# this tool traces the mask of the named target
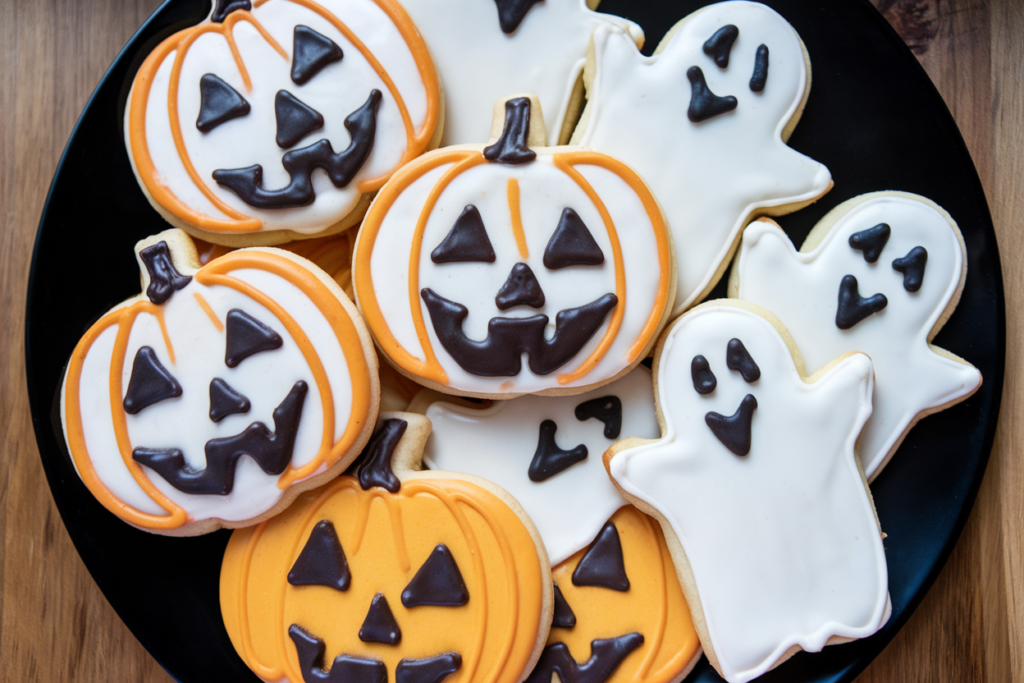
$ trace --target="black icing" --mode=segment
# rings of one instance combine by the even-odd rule
[[[351,584],[351,573],[342,547],[332,522],[328,520],[321,520],[313,528],[302,550],[293,565],[287,577],[288,583],[294,586],[322,586],[341,591],[347,591]]]
[[[545,296],[540,284],[533,272],[527,264],[517,263],[513,267],[507,279],[500,289],[495,299],[496,305],[501,311],[519,305],[524,305],[536,308],[542,307],[545,302]]]
[[[870,228],[858,232],[851,235],[848,241],[853,249],[861,251],[866,262],[876,263],[891,234],[891,227],[885,223],[881,223]]]
[[[550,420],[544,420],[539,427],[538,445],[528,470],[528,475],[531,481],[540,483],[558,474],[575,464],[587,458],[588,450],[586,446],[582,444],[578,445],[570,450],[564,450],[558,447],[554,438],[557,428],[556,422]]]
[[[717,384],[717,380],[706,358],[702,355],[695,355],[691,362],[691,377],[694,388],[697,393],[703,395],[707,395],[715,391]]]
[[[597,586],[621,592],[629,591],[630,583],[625,570],[620,538],[616,526],[610,520],[604,526],[577,566],[572,575],[572,584],[579,586]]]
[[[698,67],[694,66],[687,71],[687,75],[692,87],[691,98],[687,114],[689,119],[695,123],[699,123],[737,108],[737,99],[732,96],[720,97],[711,92],[707,84],[702,70]]]
[[[579,265],[600,265],[604,263],[604,255],[588,228],[576,212],[570,208],[565,208],[562,213],[559,222],[546,247],[543,257],[543,264],[550,269],[557,269]]]
[[[616,638],[606,639],[596,639],[591,643],[592,653],[588,661],[581,665],[575,661],[565,643],[555,643],[545,647],[537,664],[524,683],[551,683],[556,672],[561,683],[603,683],[609,679],[627,656],[643,644],[644,636],[638,633],[630,633]]]
[[[126,393],[122,403],[126,413],[134,415],[159,402],[170,398],[181,397],[182,387],[169,371],[161,364],[154,350],[148,346],[142,346],[136,352]]]
[[[150,280],[146,293],[151,302],[158,305],[165,303],[175,291],[181,290],[191,282],[191,276],[185,276],[178,272],[174,265],[166,242],[162,241],[141,250],[139,254],[147,270]]]
[[[903,282],[904,288],[909,292],[918,292],[923,282],[927,260],[927,253],[926,249],[920,246],[916,246],[904,257],[895,259],[892,263],[893,269],[904,274]]]
[[[322,128],[324,124],[324,119],[322,115],[285,90],[280,90],[275,96],[275,112],[277,128],[276,141],[279,146],[286,149],[294,145],[309,134]]]
[[[230,368],[235,368],[244,360],[256,354],[281,348],[283,344],[282,338],[273,330],[252,316],[239,309],[232,309],[227,314],[226,323],[225,364]]]
[[[386,666],[383,662],[371,659],[359,658],[343,654],[336,657],[329,672],[323,669],[326,647],[323,640],[314,636],[297,625],[291,624],[288,633],[296,649],[304,683],[387,683],[388,675]]]
[[[536,158],[536,153],[528,148],[531,107],[529,98],[515,98],[505,101],[505,119],[503,129],[500,137],[494,144],[485,148],[483,152],[485,158],[489,161],[506,164],[520,164],[532,161]]]
[[[887,307],[887,299],[884,294],[879,293],[867,298],[861,297],[858,290],[858,283],[856,277],[852,275],[847,275],[841,280],[838,296],[838,306],[836,316],[836,324],[839,329],[844,330],[850,329],[869,316]]]
[[[499,23],[502,31],[506,34],[511,34],[516,31],[531,8],[543,0],[495,0],[498,9]]]
[[[704,53],[711,57],[720,68],[724,69],[728,67],[731,50],[739,34],[739,29],[735,25],[729,24],[716,31],[703,45],[703,49]]]
[[[554,600],[552,628],[573,628],[576,624],[577,619],[573,611],[564,597],[556,582],[554,585]]]
[[[583,421],[594,418],[604,423],[604,436],[608,439],[617,439],[621,431],[622,423],[622,403],[618,396],[609,395],[586,401],[578,405],[575,410],[575,415],[578,420]]]
[[[196,128],[203,133],[207,133],[222,124],[232,119],[247,115],[251,109],[250,104],[231,86],[214,74],[210,73],[203,75],[200,81],[200,91],[201,99],[200,110],[196,123]]]
[[[743,344],[739,339],[734,338],[729,341],[727,347],[727,367],[731,370],[740,372],[745,382],[750,383],[757,381],[760,377],[760,369]]]
[[[431,253],[431,258],[434,263],[467,262],[495,262],[496,257],[478,209],[472,205],[467,205],[454,223],[452,228],[444,239]]]
[[[705,422],[721,443],[737,456],[744,456],[749,453],[751,445],[752,416],[757,406],[756,398],[748,393],[742,400],[736,412],[730,416],[724,416],[716,412],[708,412],[705,417]]]
[[[343,52],[337,44],[325,36],[304,25],[297,25],[294,30],[293,39],[293,58],[290,76],[293,82],[300,86],[305,84],[329,64],[339,61],[343,58]]]
[[[765,87],[768,75],[769,65],[769,49],[766,45],[762,44],[756,49],[754,66],[749,85],[752,92],[762,92]]]
[[[396,646],[401,640],[401,631],[386,599],[383,593],[377,593],[372,600],[366,616],[358,634],[359,639],[365,642],[373,642]]]
[[[407,428],[407,422],[399,419],[388,419],[381,422],[358,457],[353,467],[362,488],[368,490],[373,487],[380,487],[396,494],[400,489],[400,481],[394,473],[392,459],[395,451]]]
[[[247,414],[251,406],[250,401],[221,378],[214,378],[211,382],[209,388],[210,402],[209,417],[214,422],[219,422],[226,417],[233,414]]]
[[[432,657],[421,659],[401,659],[395,669],[396,683],[439,683],[460,668],[462,661],[461,655],[456,652],[449,652]]]
[[[211,21],[215,23],[222,23],[227,16],[232,12],[238,10],[243,10],[248,11],[252,8],[250,0],[216,0],[214,9],[211,16]]]
[[[403,591],[401,595],[402,604],[408,608],[427,605],[432,606],[463,606],[469,601],[469,594],[457,564],[449,549],[444,544],[438,544]]]

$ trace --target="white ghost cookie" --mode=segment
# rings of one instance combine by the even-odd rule
[[[663,436],[657,441],[625,440],[605,454],[608,471],[627,498],[661,522],[704,649],[712,665],[731,683],[756,678],[798,650],[818,651],[827,644],[869,636],[887,622],[889,611],[886,562],[872,500],[855,455],[855,442],[871,411],[872,362],[862,354],[847,354],[808,378],[788,334],[768,312],[745,303],[717,301],[697,307],[676,322],[660,342],[655,364],[656,397]]]
[[[627,31],[630,44],[643,45],[643,33],[639,26],[621,18],[592,11],[599,1],[572,0],[401,0],[426,41],[445,86],[446,116],[442,145],[474,143],[487,138],[492,104],[500,98],[516,92],[529,92],[537,94],[544,108],[549,145],[564,143],[575,121],[582,98],[582,89],[577,86],[583,68],[591,35],[598,26],[615,26]]]
[[[983,380],[978,370],[960,358],[930,343],[949,317],[958,302],[966,274],[965,248],[957,225],[947,213],[932,202],[915,194],[873,193],[849,200],[832,211],[815,227],[798,253],[784,232],[770,220],[758,221],[747,228],[730,280],[730,295],[763,306],[776,314],[789,329],[810,371],[814,371],[836,356],[856,349],[871,356],[875,371],[874,410],[859,443],[860,457],[869,480],[880,473],[909,430],[920,418],[960,402],[977,390]]]
[[[171,224],[207,241],[232,246],[270,245],[341,231],[359,222],[373,194],[396,169],[439,141],[443,116],[440,84],[427,48],[406,12],[393,0],[214,0],[210,16],[198,25],[180,30],[162,41],[144,61],[135,77],[124,117],[125,140],[133,170],[150,203]]]
[[[829,169],[785,145],[799,118],[810,89],[810,64],[799,36],[783,17],[760,3],[735,1],[711,5],[685,18],[668,33],[653,57],[643,57],[623,32],[605,28],[596,31],[586,77],[588,104],[571,141],[618,157],[635,169],[649,183],[663,207],[676,244],[678,283],[674,316],[701,300],[723,275],[743,228],[754,214],[784,214],[811,203],[831,188]]]

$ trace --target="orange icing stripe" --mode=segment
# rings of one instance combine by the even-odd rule
[[[200,306],[210,319],[218,331],[221,332],[224,330],[224,326],[218,318],[206,300],[197,291],[194,296]]]
[[[520,194],[518,182],[516,178],[509,178],[507,185],[507,193],[513,231],[518,249],[520,254],[523,259],[528,259],[529,255],[528,248],[522,224],[520,205]]]
[[[400,169],[377,196],[361,227],[353,263],[353,279],[361,310],[376,341],[395,364],[412,374],[443,384],[448,384],[447,376],[432,351],[427,334],[419,298],[419,256],[422,246],[422,238],[429,212],[426,207],[421,211],[413,237],[409,265],[409,294],[414,325],[424,350],[425,360],[421,360],[404,349],[393,336],[380,308],[373,284],[370,258],[383,220],[393,204],[408,186],[433,169],[446,164],[455,164],[442,177],[432,190],[428,202],[431,207],[444,188],[457,173],[487,161],[479,151],[454,149],[437,152],[418,159]]]

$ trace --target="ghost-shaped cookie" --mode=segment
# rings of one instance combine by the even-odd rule
[[[609,472],[628,500],[661,522],[704,649],[712,665],[731,683],[756,678],[798,650],[818,651],[827,644],[869,636],[887,622],[889,611],[886,562],[872,500],[855,455],[855,442],[871,411],[872,363],[865,354],[847,354],[807,378],[789,335],[768,312],[745,303],[717,302],[701,305],[678,320],[665,335],[656,354],[655,383],[662,437],[656,441],[624,440],[604,455]]]
[[[643,31],[635,24],[619,17],[591,11],[599,2],[580,0],[403,0],[402,5],[411,16],[429,48],[443,83],[446,109],[442,146],[475,143],[488,137],[491,107],[495,101],[512,93],[528,92],[537,94],[544,109],[549,145],[565,143],[577,118],[583,90],[578,86],[592,33],[600,26],[613,26],[622,29],[632,45],[643,45]]]
[[[601,457],[605,450],[622,437],[655,438],[658,434],[650,370],[640,367],[613,383],[581,395],[552,397],[530,396],[494,403],[486,408],[436,399],[422,407],[433,426],[423,458],[430,468],[470,473],[498,483],[521,503],[538,528],[553,566],[559,564],[590,544],[615,511],[627,504],[607,477]],[[413,402],[420,405],[430,400],[431,392],[425,392]]]
[[[585,77],[588,103],[571,141],[612,155],[628,163],[649,183],[661,203],[674,237],[679,268],[675,316],[701,300],[723,275],[743,228],[755,214],[784,214],[811,203],[831,188],[831,175],[826,167],[785,145],[799,118],[810,89],[810,63],[798,34],[781,15],[759,3],[735,1],[715,4],[693,13],[672,28],[651,58],[642,56],[626,33],[608,27],[596,31]]]
[[[845,202],[828,214],[808,236],[799,253],[779,226],[767,219],[748,226],[730,279],[730,295],[763,306],[777,315],[791,332],[809,370],[815,371],[835,356],[855,350],[870,355],[875,369],[874,410],[860,440],[859,453],[869,480],[879,474],[912,426],[921,418],[968,398],[983,381],[977,369],[953,354],[930,344],[957,304],[966,274],[965,248],[957,225],[943,209],[925,198],[913,194],[885,192],[865,195]]]

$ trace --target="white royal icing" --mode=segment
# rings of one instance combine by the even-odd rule
[[[579,185],[553,164],[550,149],[541,148],[535,161],[519,165],[484,163],[456,176],[441,194],[425,226],[419,258],[418,292],[426,287],[470,310],[462,326],[466,336],[477,341],[486,338],[488,322],[495,317],[527,317],[547,314],[549,334],[554,332],[557,312],[593,302],[603,295],[616,292],[613,253],[610,238],[598,209]],[[575,370],[600,344],[613,313],[573,358],[549,375],[532,373],[524,353],[521,372],[514,377],[485,377],[468,373],[448,354],[437,336],[427,306],[418,298],[431,347],[448,378],[448,387],[454,390],[494,395],[540,392],[544,390],[588,386],[616,376],[637,360],[628,353],[655,307],[662,273],[658,265],[657,231],[640,198],[622,178],[601,166],[583,164],[574,166],[591,185],[607,209],[617,231],[623,258],[626,287],[623,324],[604,356],[590,372],[568,384],[559,384],[558,376]],[[403,348],[422,361],[425,356],[412,319],[409,296],[409,269],[411,237],[428,195],[443,173],[455,164],[441,164],[411,183],[388,209],[375,239],[369,264],[374,292],[389,330]],[[575,210],[605,255],[601,266],[573,266],[551,271],[543,265],[543,254],[566,206]],[[477,206],[496,256],[495,263],[433,263],[430,253],[441,244],[467,205]],[[499,311],[494,300],[516,263],[528,264],[545,293],[545,303],[540,309],[522,305]],[[506,188],[509,178],[516,178],[520,189],[521,221],[529,255],[524,259],[517,247]]]
[[[442,146],[475,142],[488,139],[490,115],[494,102],[513,93],[529,92],[539,96],[544,112],[549,144],[557,144],[571,93],[583,68],[591,35],[597,27],[611,25],[628,31],[629,41],[643,43],[643,31],[635,24],[615,16],[594,12],[588,8],[586,0],[545,0],[531,7],[516,31],[509,36],[501,30],[496,3],[492,0],[401,0],[425,39],[443,82],[446,105]]]
[[[615,382],[587,393],[569,397],[526,396],[508,401],[495,402],[487,409],[477,409],[441,402],[432,403],[425,413],[432,423],[432,430],[425,449],[424,462],[432,469],[469,473],[496,482],[519,502],[536,525],[554,567],[589,545],[616,510],[627,504],[607,476],[601,456],[617,440],[630,437],[656,438],[659,433],[650,371],[640,366]],[[547,419],[556,423],[555,441],[559,448],[567,451],[583,444],[587,449],[587,458],[541,482],[531,481],[528,472],[538,446],[540,426]],[[605,438],[604,423],[595,418],[580,421],[575,414],[576,407],[587,401],[610,396],[619,397],[622,407],[621,430],[617,438]]]
[[[687,17],[654,57],[643,57],[626,34],[610,28],[599,29],[594,36],[595,72],[588,94],[589,123],[572,140],[624,160],[646,180],[661,203],[675,240],[678,278],[674,316],[692,306],[718,279],[720,267],[728,258],[740,232],[752,214],[774,207],[811,200],[827,191],[832,181],[828,168],[788,147],[783,141],[783,130],[801,107],[810,78],[800,37],[778,13],[758,3],[736,1],[714,4]],[[692,93],[686,72],[695,65],[701,69],[713,94],[736,97],[736,109],[696,124],[686,117]],[[728,68],[720,69],[702,46],[718,30],[728,24],[736,25],[740,31],[731,51]],[[764,92],[753,92],[749,86],[758,47],[763,44],[769,47],[769,68]]]
[[[306,235],[318,233],[343,219],[353,210],[363,193],[357,188],[360,181],[388,174],[398,166],[407,148],[406,130],[395,99],[385,83],[356,47],[327,19],[292,0],[270,0],[251,9],[252,14],[288,56],[279,55],[248,20],[235,23],[233,35],[253,88],[247,89],[226,40],[220,33],[206,32],[191,45],[182,63],[178,91],[180,129],[189,158],[208,189],[236,211],[262,221],[264,231],[287,230]],[[273,190],[288,186],[290,178],[281,161],[288,151],[304,148],[322,139],[330,140],[335,154],[347,149],[352,138],[343,121],[364,104],[375,88],[383,94],[376,116],[376,130],[371,153],[352,181],[343,188],[336,188],[322,168],[313,172],[312,181],[315,199],[310,206],[278,209],[259,209],[247,204],[235,193],[215,182],[213,171],[262,165],[264,189]],[[319,5],[343,21],[379,61],[403,98],[415,131],[421,131],[427,116],[427,92],[410,48],[385,12],[372,0],[319,0]],[[146,107],[146,140],[160,180],[180,201],[211,218],[231,221],[194,185],[175,147],[168,111],[170,72],[177,55],[176,49],[159,66]],[[211,72],[236,90],[250,105],[250,112],[203,133],[195,126],[201,107],[200,79]],[[295,27],[301,25],[312,29],[340,46],[344,58],[326,66],[302,86],[290,80]],[[283,89],[324,116],[324,125],[285,150],[276,144],[275,96]]]
[[[736,306],[706,305],[682,317],[667,333],[656,370],[657,395],[665,430],[660,440],[618,453],[610,461],[609,472],[625,492],[657,510],[669,535],[677,538],[688,561],[714,654],[727,681],[744,682],[763,674],[793,645],[818,652],[831,637],[860,638],[873,634],[888,618],[887,568],[875,512],[854,454],[855,440],[871,412],[872,362],[861,353],[843,358],[813,383],[804,381],[780,333],[764,317]],[[749,454],[741,457],[728,450],[704,421],[709,411],[732,416],[746,394],[756,397]],[[751,384],[726,366],[727,344],[733,337],[741,340],[762,374]],[[691,379],[691,361],[697,354],[705,356],[718,382],[711,394],[698,395]]]
[[[871,356],[875,370],[874,411],[863,432],[858,450],[868,477],[877,474],[918,414],[964,399],[981,384],[981,375],[975,368],[928,344],[937,324],[958,291],[965,266],[959,231],[948,215],[923,198],[912,194],[870,196],[841,217],[812,251],[798,252],[783,231],[770,222],[755,222],[746,230],[735,266],[736,296],[772,310],[790,330],[808,368],[812,372],[836,356],[856,349]],[[839,285],[845,275],[855,275],[862,298],[881,293],[888,299],[886,307],[844,331],[836,326]],[[883,223],[889,224],[892,233],[875,264],[867,263],[862,252],[849,246],[850,235]],[[921,290],[912,293],[903,288],[904,276],[891,265],[919,245],[927,250],[927,260]]]
[[[204,286],[194,279],[161,306],[174,357],[172,362],[157,318],[152,313],[140,313],[131,328],[122,375],[122,393],[126,395],[136,353],[142,346],[152,347],[159,361],[182,386],[182,396],[157,402],[134,415],[125,415],[132,448],[180,448],[190,469],[200,470],[206,468],[205,445],[211,439],[234,436],[258,420],[274,432],[273,412],[298,380],[308,384],[290,465],[297,468],[309,463],[320,450],[323,433],[322,391],[295,340],[276,316],[254,300],[225,285]],[[111,357],[118,326],[114,325],[100,334],[84,359],[79,396],[87,454],[101,482],[119,499],[145,513],[162,516],[167,513],[142,490],[125,465],[113,433],[109,383]],[[334,442],[340,440],[348,425],[353,404],[352,382],[342,345],[322,310],[297,287],[282,277],[266,270],[238,269],[230,275],[270,297],[289,313],[312,343],[328,377],[327,389],[334,403]],[[251,519],[272,508],[286,492],[278,486],[280,475],[267,475],[251,457],[238,459],[232,492],[226,495],[185,494],[144,464],[139,466],[152,483],[165,495],[188,513],[190,523],[215,518],[231,523]],[[276,332],[284,342],[279,349],[256,353],[231,369],[225,364],[226,330],[218,330],[195,296],[202,296],[224,326],[229,310],[240,309]],[[229,415],[216,424],[210,417],[210,382],[218,377],[251,401],[251,408],[247,413]],[[327,466],[322,466],[309,477],[322,473]]]

